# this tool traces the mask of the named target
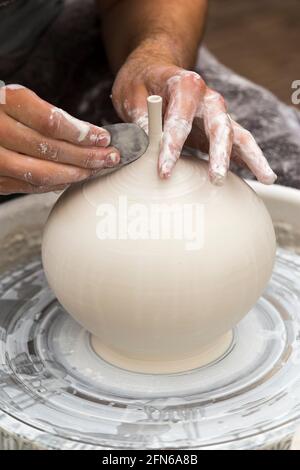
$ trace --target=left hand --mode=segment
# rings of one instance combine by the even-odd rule
[[[147,132],[148,119],[146,99],[150,94],[162,95],[163,102],[164,130],[158,164],[158,170],[161,177],[166,178],[170,177],[172,171],[181,153],[184,143],[209,154],[209,174],[212,182],[216,184],[222,184],[225,180],[231,159],[246,166],[252,171],[259,181],[265,184],[271,184],[277,179],[251,133],[243,128],[228,115],[224,98],[217,92],[208,87],[200,75],[194,72],[185,70],[175,65],[139,57],[129,58],[119,72],[114,83],[112,97],[115,108],[121,118],[127,122],[135,122]]]

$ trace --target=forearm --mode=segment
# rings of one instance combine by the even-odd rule
[[[184,68],[191,68],[194,64],[197,50],[203,34],[207,4],[207,0],[126,0],[104,1],[98,0],[99,7],[102,23],[102,33],[107,53],[112,68],[116,73],[128,57],[141,54],[146,57],[177,65]]]

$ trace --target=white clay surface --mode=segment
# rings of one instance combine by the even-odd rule
[[[251,308],[260,296],[271,275],[275,253],[275,237],[272,223],[264,204],[244,181],[230,172],[224,186],[214,186],[209,181],[207,163],[190,157],[181,157],[170,180],[160,180],[157,171],[157,158],[161,135],[161,101],[151,96],[149,106],[149,129],[150,145],[145,155],[135,162],[115,172],[69,189],[64,193],[56,204],[47,222],[43,242],[43,264],[49,283],[63,306],[73,317],[94,335],[92,342],[94,348],[104,359],[121,367],[141,372],[170,373],[186,370],[208,363],[223,354],[231,343],[231,329]],[[151,212],[152,205],[196,205],[201,208],[201,223],[196,230],[202,244],[196,249],[187,249],[187,239],[152,239],[126,239],[99,238],[100,206],[104,203],[119,208],[120,198],[127,198],[129,208],[138,203]]]

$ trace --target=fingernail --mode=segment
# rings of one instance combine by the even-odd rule
[[[277,179],[277,175],[274,173],[272,169],[270,169],[270,171],[265,173],[263,177],[259,180],[264,184],[270,185],[274,183]]]
[[[168,160],[164,162],[161,164],[159,172],[161,178],[166,179],[170,178],[174,165],[173,161]]]
[[[109,133],[107,132],[103,133],[97,134],[91,134],[90,136],[90,140],[93,145],[97,146],[97,145],[106,147],[107,146],[110,144],[111,138]]]
[[[217,186],[222,186],[225,182],[227,176],[227,172],[226,171],[222,171],[218,170],[220,171],[212,171],[208,174],[210,175],[210,180],[212,183],[213,184]]]
[[[118,163],[120,159],[119,155],[115,152],[111,152],[106,158],[105,163],[107,167],[112,167],[114,166]]]
[[[272,183],[276,183],[274,182],[276,181],[278,177],[277,174],[276,175],[273,171],[273,179]]]

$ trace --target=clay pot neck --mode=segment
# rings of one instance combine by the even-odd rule
[[[148,157],[157,158],[157,156],[162,136],[162,97],[155,95],[153,95],[148,97],[147,101],[148,109],[149,136],[149,146],[147,152],[146,152]]]

